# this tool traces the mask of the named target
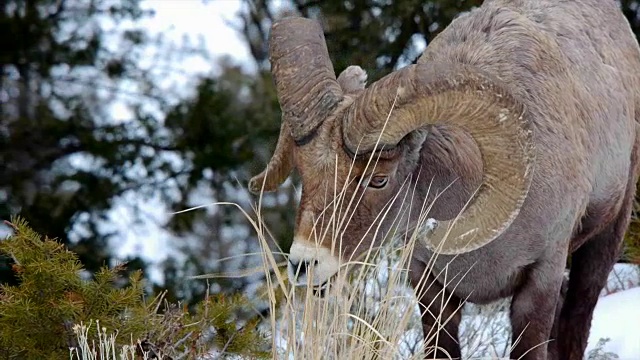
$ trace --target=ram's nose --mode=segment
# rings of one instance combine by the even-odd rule
[[[337,258],[331,254],[330,250],[305,240],[295,239],[290,250],[288,268],[288,275],[291,282],[297,286],[305,286],[309,285],[316,286],[323,284],[337,272],[339,267],[339,262]]]

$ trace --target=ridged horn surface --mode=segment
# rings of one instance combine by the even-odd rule
[[[512,97],[510,93],[493,78],[474,68],[464,65],[425,63],[406,67],[387,76],[371,85],[355,100],[344,119],[343,128],[343,138],[346,148],[354,154],[368,153],[383,146],[387,148],[396,146],[400,140],[413,131],[426,125],[435,124],[446,124],[458,127],[469,133],[475,140],[480,150],[484,166],[483,183],[469,205],[457,219],[440,222],[432,236],[425,240],[428,247],[437,253],[452,254],[469,252],[485,245],[497,238],[512,222],[517,216],[529,190],[535,160],[531,129],[526,119],[523,106]]]
[[[338,105],[342,99],[343,93],[336,79],[333,66],[330,60],[323,33],[319,23],[313,20],[299,17],[293,17],[281,20],[273,25],[270,37],[270,55],[271,69],[283,115],[283,121],[288,122],[292,136],[297,143],[312,135],[323,121]]]
[[[334,70],[330,60],[323,33],[319,24],[314,20],[291,16],[273,24],[270,36],[270,56],[271,68],[282,113],[282,121],[280,135],[273,155],[265,170],[250,180],[248,189],[255,194],[262,190],[273,191],[288,177],[293,167],[292,152],[295,144],[304,144],[314,136],[316,131],[323,121],[338,105],[342,99],[343,93],[335,77]]]

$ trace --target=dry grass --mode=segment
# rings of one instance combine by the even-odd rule
[[[142,353],[143,360],[149,359],[149,353],[136,350],[141,346],[132,340],[131,345],[127,345],[120,347],[116,345],[117,332],[110,332],[107,328],[101,327],[99,321],[95,324],[97,331],[98,341],[92,340],[90,342],[89,331],[93,324],[86,325],[82,323],[78,325],[74,326],[73,330],[76,336],[78,347],[73,347],[69,349],[70,360],[130,360],[139,359],[137,352]]]
[[[324,297],[314,296],[312,284],[301,287],[291,287],[284,267],[278,263],[270,248],[264,227],[259,221],[254,222],[263,251],[267,283],[265,296],[270,299],[271,313],[276,315],[270,319],[270,330],[273,342],[273,358],[290,359],[422,359],[434,349],[425,349],[420,317],[421,308],[413,288],[409,285],[407,268],[416,242],[426,233],[433,222],[425,216],[430,208],[422,207],[420,217],[424,225],[403,235],[398,231],[389,235],[381,247],[372,247],[359,260],[346,262],[331,280],[330,292]],[[466,315],[461,328],[461,345],[466,358],[498,359],[508,354],[510,330],[506,325],[508,303],[504,301],[483,307],[468,307],[462,310]],[[437,335],[435,331],[425,337],[431,341]],[[440,319],[440,326],[444,326],[449,319]]]
[[[311,284],[300,287],[290,287],[285,268],[278,262],[272,248],[276,242],[271,240],[260,213],[262,201],[261,195],[255,209],[256,217],[245,215],[255,230],[262,250],[263,268],[266,278],[264,297],[268,299],[272,316],[269,320],[269,331],[273,340],[272,353],[274,358],[301,359],[422,359],[434,349],[426,349],[420,319],[422,309],[412,288],[408,286],[408,264],[413,255],[415,244],[429,234],[436,222],[428,217],[431,204],[422,204],[421,209],[411,209],[411,198],[416,189],[405,189],[403,197],[396,196],[370,225],[368,232],[377,233],[383,220],[389,216],[394,225],[382,245],[370,246],[359,259],[343,259],[338,272],[330,281],[330,291],[323,298],[314,296]],[[319,216],[324,217],[325,229],[317,229],[316,239],[325,239],[328,234],[333,234],[331,249],[341,249],[342,235],[362,196],[347,192],[347,184],[339,184],[336,176],[332,194],[326,194],[325,204],[332,204]],[[485,336],[494,334],[485,330],[490,326],[484,323],[472,322],[463,327],[463,337],[467,332],[471,341],[461,344],[467,353],[477,353]],[[405,222],[411,211],[418,212],[418,222],[411,227]],[[367,168],[376,166],[377,160],[373,151],[368,159]],[[390,214],[391,204],[400,202],[400,213]],[[432,284],[425,283],[424,277],[417,292],[418,296]],[[435,331],[424,336],[428,340],[433,340],[439,334]],[[439,319],[439,325],[444,326],[450,319]],[[425,273],[429,272],[434,263],[430,262]]]

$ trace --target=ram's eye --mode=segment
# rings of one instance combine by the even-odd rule
[[[389,177],[385,176],[376,175],[371,177],[368,183],[368,186],[374,188],[378,189],[382,188],[386,186],[388,182],[388,178]]]

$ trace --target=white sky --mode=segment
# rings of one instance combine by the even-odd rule
[[[193,36],[202,35],[206,47],[214,55],[228,55],[239,61],[244,61],[246,66],[252,67],[246,60],[251,56],[249,50],[237,33],[228,23],[234,26],[238,25],[237,14],[243,5],[241,1],[233,0],[211,0],[205,2],[201,0],[146,0],[142,2],[142,7],[146,9],[152,9],[156,12],[154,17],[141,22],[152,34],[161,32],[170,39],[179,42],[184,35]],[[209,71],[215,64],[198,63],[194,62],[187,65],[195,71]]]

